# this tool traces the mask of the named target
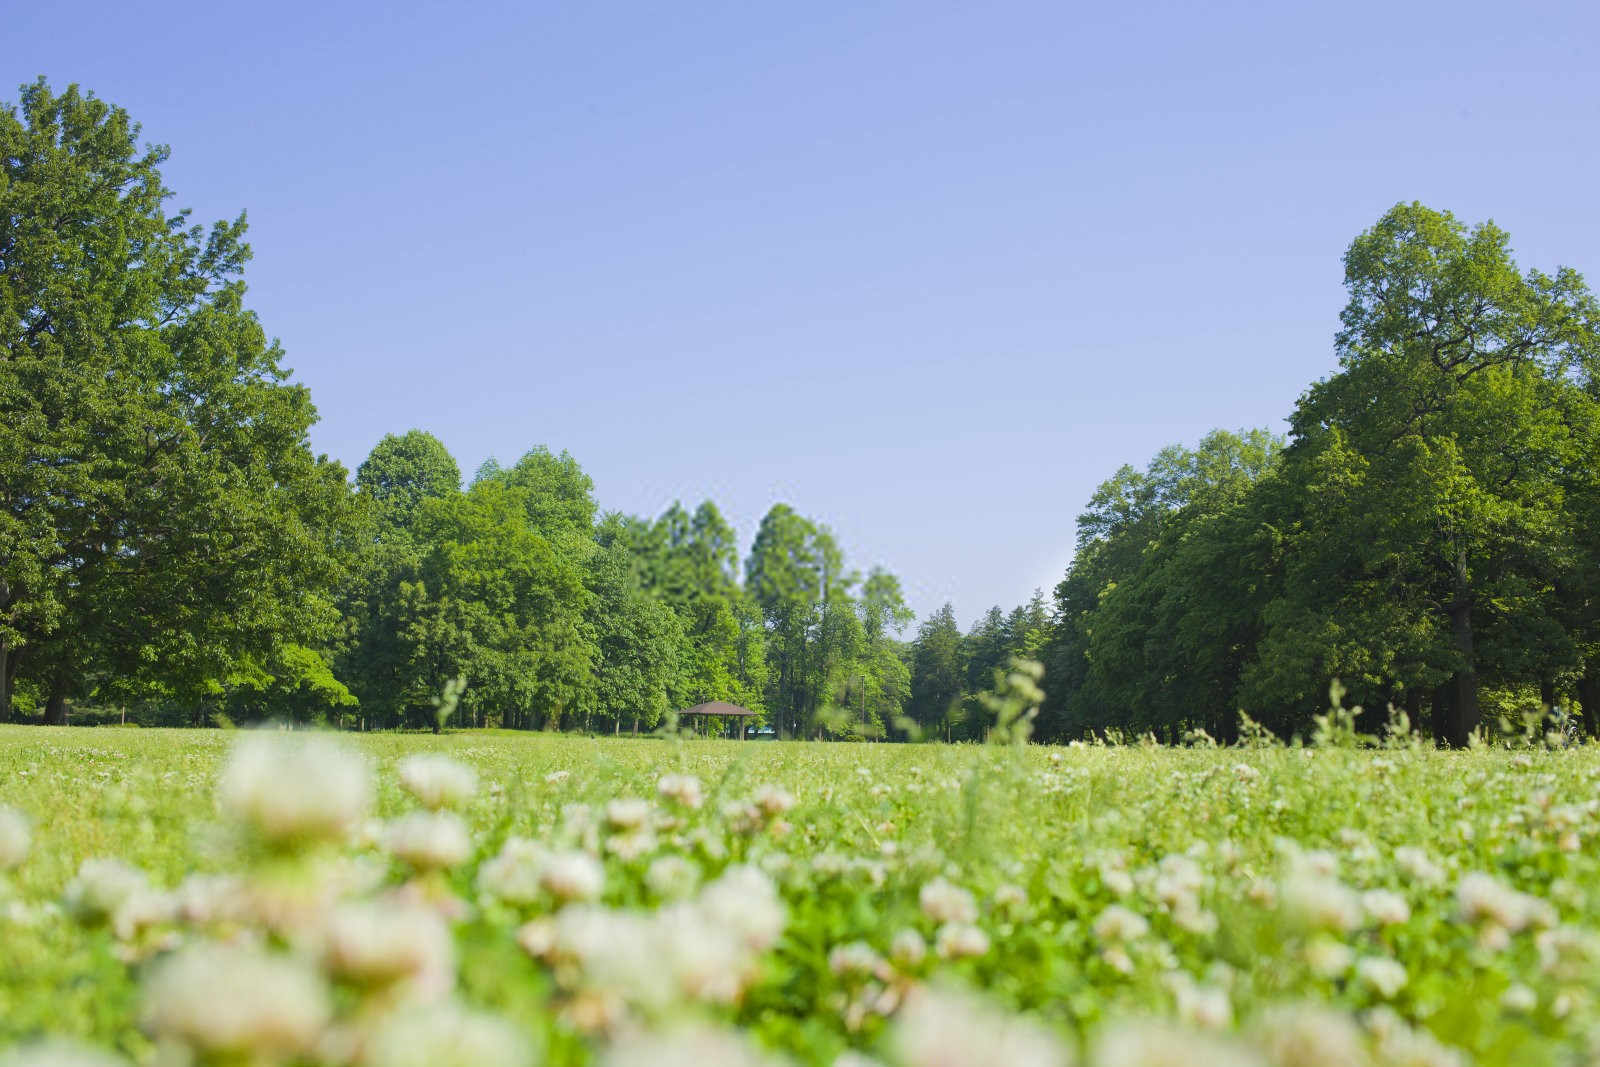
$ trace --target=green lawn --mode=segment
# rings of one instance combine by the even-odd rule
[[[254,1052],[264,1061],[399,1062],[436,1039],[478,1062],[518,1059],[490,1039],[436,1020],[422,1037],[397,1028],[455,1005],[508,1020],[513,1034],[545,1062],[664,1062],[674,1039],[699,1063],[732,1062],[715,1048],[733,1032],[801,1062],[831,1062],[847,1048],[889,1063],[1019,1062],[1155,1063],[1167,1041],[1190,1063],[1342,1063],[1300,1055],[1347,1041],[1384,1063],[1536,1064],[1578,1055],[1600,1023],[1600,886],[1596,826],[1600,749],[1498,751],[972,747],[687,741],[508,734],[345,735],[338,742],[369,760],[376,789],[370,815],[335,784],[339,768],[306,754],[240,771],[228,807],[217,802],[218,774],[240,733],[0,727],[0,800],[32,823],[29,857],[0,882],[0,1047],[45,1033],[75,1035],[141,1059],[155,1048],[139,1026],[141,994],[160,1004],[162,966],[179,946],[228,941],[332,984],[317,1045]],[[352,963],[328,918],[360,901],[426,920],[369,935],[384,951],[443,919],[451,944],[422,963]],[[391,825],[420,806],[400,785],[401,759],[438,752],[477,770],[477,790],[458,805],[471,843],[454,842],[447,814]],[[152,888],[137,895],[74,877],[85,859],[116,857],[147,872]],[[276,816],[349,832],[337,844],[270,836]],[[171,1005],[147,1028],[203,1046],[210,1020],[175,1022]],[[232,872],[227,907],[199,874]],[[644,1033],[651,1056],[630,1061],[630,1041]]]

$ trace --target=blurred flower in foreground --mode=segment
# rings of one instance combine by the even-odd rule
[[[220,779],[218,790],[221,808],[273,844],[345,839],[354,832],[366,817],[372,801],[372,776],[364,759],[327,737],[260,733],[246,736],[236,744]]]

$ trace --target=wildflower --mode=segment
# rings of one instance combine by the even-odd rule
[[[662,1033],[635,1033],[610,1046],[599,1056],[600,1067],[729,1067],[774,1067],[777,1061],[753,1048],[733,1032],[713,1030],[701,1024]]]
[[[58,1039],[48,1039],[0,1052],[0,1067],[127,1067],[128,1061],[108,1051],[73,1041]]]
[[[454,981],[454,943],[449,928],[437,911],[418,904],[395,901],[353,902],[340,905],[329,920],[324,947],[324,963],[330,974],[364,984],[383,985],[408,979],[411,989],[423,999],[434,999],[448,993]]]
[[[919,904],[924,914],[936,922],[949,922],[970,923],[976,920],[978,913],[976,902],[971,893],[940,878],[936,878],[922,887],[919,893]]]
[[[424,806],[432,810],[461,806],[470,801],[477,788],[477,774],[473,768],[441,755],[416,755],[403,760],[398,769],[402,786]]]
[[[315,972],[292,960],[244,948],[202,943],[183,949],[157,963],[143,987],[142,1026],[158,1038],[177,1040],[203,1053],[269,1060],[305,1053],[312,1047],[330,1018],[329,992]]]
[[[1028,899],[1026,891],[1020,887],[1013,884],[1005,884],[996,889],[993,896],[994,905],[998,910],[1012,914],[1020,913],[1026,906]]]
[[[1143,917],[1119,905],[1111,905],[1102,911],[1093,926],[1094,935],[1103,942],[1114,943],[1125,943],[1142,937],[1148,932],[1149,924]]]
[[[31,844],[31,831],[28,821],[20,812],[8,807],[0,806],[0,873],[19,867],[28,855]]]
[[[1304,949],[1304,958],[1309,969],[1318,976],[1330,980],[1339,977],[1348,971],[1354,961],[1354,951],[1346,945],[1325,936],[1319,936],[1307,944]]]
[[[529,905],[539,901],[542,889],[541,878],[549,853],[542,844],[523,838],[514,837],[506,839],[498,855],[480,865],[477,877],[477,883],[479,890],[512,905]]]
[[[569,779],[571,771],[566,770],[559,770],[545,774],[544,781],[547,784],[558,785],[565,782]]]
[[[1457,903],[1463,918],[1470,922],[1487,923],[1514,934],[1530,925],[1549,926],[1555,924],[1554,908],[1541,898],[1518,892],[1486,874],[1474,872],[1464,876],[1457,886]]]
[[[1536,1010],[1538,1003],[1537,994],[1527,986],[1519,983],[1506,988],[1500,999],[1500,1005],[1506,1011],[1513,1014],[1528,1014]]]
[[[834,947],[829,953],[828,962],[831,972],[837,976],[849,975],[869,976],[879,970],[885,961],[870,946],[861,940]]]
[[[134,897],[150,891],[145,873],[116,859],[89,859],[82,863],[77,874],[68,884],[64,892],[64,901],[68,911],[85,923],[108,922]]]
[[[288,738],[256,733],[236,744],[219,781],[218,794],[222,809],[271,843],[281,845],[296,842],[346,839],[360,826],[370,806],[372,793],[371,775],[363,759],[333,741],[317,736]]]
[[[895,963],[903,967],[915,967],[921,964],[926,954],[926,942],[916,930],[904,929],[896,933],[891,940],[890,953]]]
[[[1394,997],[1406,984],[1408,977],[1405,967],[1397,961],[1387,957],[1362,957],[1356,962],[1355,971],[1357,979],[1386,999]]]
[[[665,775],[658,781],[657,788],[660,795],[690,809],[698,809],[703,803],[702,785],[699,779],[691,775],[679,774]]]
[[[706,914],[716,917],[739,936],[754,951],[764,951],[776,943],[786,923],[785,909],[770,878],[758,869],[750,866],[734,866],[725,870],[721,876],[702,890],[697,903]]]
[[[534,1062],[532,1048],[523,1033],[502,1018],[468,1009],[453,1003],[447,1003],[419,1012],[397,1012],[378,1029],[363,1061],[371,1067],[526,1067]]]
[[[1361,902],[1354,892],[1332,878],[1305,873],[1289,875],[1280,888],[1282,905],[1289,919],[1303,928],[1326,930],[1339,933],[1348,933],[1359,925],[1362,917]]]
[[[981,929],[971,924],[959,922],[947,922],[938,929],[935,940],[936,953],[943,959],[957,959],[984,955],[990,949],[990,939]]]
[[[796,800],[793,794],[779,786],[771,784],[767,784],[760,787],[752,797],[752,803],[763,814],[769,818],[784,814],[795,806]]]
[[[1224,1030],[1232,1023],[1232,1005],[1226,990],[1183,980],[1175,983],[1175,992],[1177,1015],[1185,1024],[1211,1030]]]
[[[1600,963],[1600,937],[1588,930],[1570,926],[1558,926],[1552,929],[1542,930],[1536,935],[1535,942],[1540,958],[1540,966],[1543,973],[1564,981],[1583,981],[1596,963]]]
[[[1410,879],[1425,886],[1436,886],[1443,883],[1447,873],[1427,855],[1424,850],[1413,846],[1403,846],[1395,850],[1394,857],[1397,866],[1408,875]]]
[[[651,862],[645,873],[645,883],[656,896],[667,899],[680,899],[692,894],[699,880],[700,872],[696,863],[679,856],[670,855],[659,857]]]
[[[598,898],[604,889],[605,873],[600,863],[587,853],[575,849],[551,855],[546,861],[539,877],[540,885],[559,901],[590,900]]]
[[[606,820],[614,829],[626,831],[635,831],[644,827],[649,820],[652,810],[648,801],[636,798],[618,798],[607,803],[605,811]]]
[[[1248,1050],[1222,1038],[1207,1036],[1190,1029],[1160,1022],[1114,1024],[1103,1029],[1095,1041],[1090,1063],[1095,1067],[1264,1067],[1263,1062]]]
[[[1462,1052],[1441,1043],[1429,1031],[1408,1026],[1397,1020],[1385,1030],[1378,1042],[1376,1051],[1381,1062],[1409,1067],[1467,1067],[1470,1061]]]
[[[448,812],[417,811],[404,815],[390,823],[386,836],[388,848],[396,857],[421,870],[445,869],[461,863],[471,854],[472,846],[467,826],[460,817]]]
[[[1058,1038],[1042,1026],[1007,1013],[970,994],[949,990],[921,988],[909,995],[894,1020],[890,1038],[896,1061],[906,1067],[987,1067],[992,1064],[1005,1064],[1009,1067],[1061,1067],[1072,1062],[1072,1053]]]
[[[184,879],[173,892],[179,919],[187,924],[202,926],[219,922],[242,922],[250,916],[250,903],[248,889],[242,878],[228,875],[191,874]]]
[[[1274,1067],[1358,1067],[1368,1062],[1363,1035],[1353,1021],[1345,1014],[1320,1006],[1308,1004],[1277,1005],[1262,1013],[1250,1027],[1256,1042]]]
[[[1374,889],[1363,893],[1361,899],[1362,907],[1371,918],[1380,925],[1398,925],[1408,921],[1411,914],[1409,905],[1404,897],[1397,893],[1388,890]]]

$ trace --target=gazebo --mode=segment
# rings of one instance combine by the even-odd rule
[[[751,710],[722,701],[710,701],[679,711],[679,719],[691,716],[723,718],[735,720],[737,727],[738,737],[741,741],[745,739],[745,724],[744,720],[756,714]]]

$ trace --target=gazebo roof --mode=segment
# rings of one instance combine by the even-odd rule
[[[679,715],[703,715],[733,717],[750,717],[755,715],[754,711],[722,701],[710,701],[680,711]]]

